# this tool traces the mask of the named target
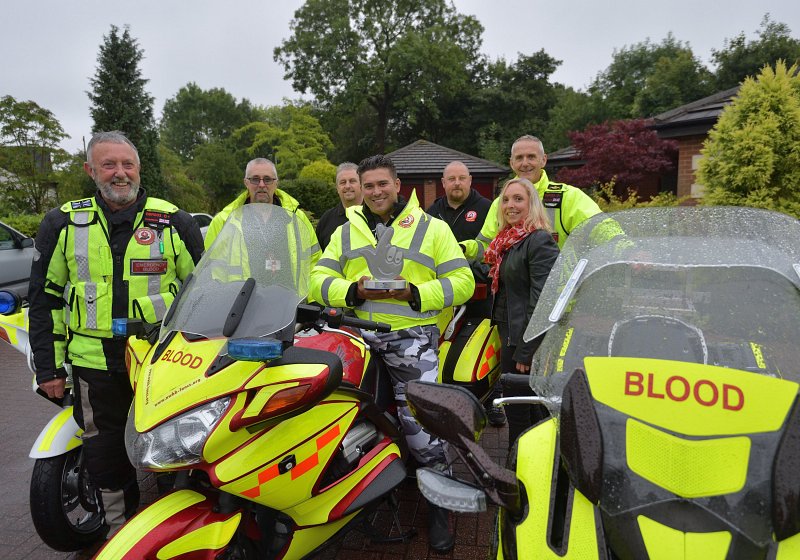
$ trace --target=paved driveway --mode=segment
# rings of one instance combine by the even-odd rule
[[[31,379],[22,355],[0,340],[0,439],[3,451],[0,455],[0,513],[0,557],[4,560],[64,560],[74,558],[74,554],[53,551],[41,542],[30,521],[28,491],[34,461],[27,457],[30,447],[41,429],[58,409],[32,392]],[[398,497],[400,505],[399,517],[403,529],[417,528],[417,536],[406,544],[374,544],[361,533],[353,531],[318,555],[318,559],[357,560],[421,560],[429,558],[449,558],[459,560],[485,559],[488,555],[494,509],[482,514],[460,514],[456,516],[456,546],[448,555],[439,555],[430,550],[427,543],[426,514],[426,503],[421,499],[413,481],[409,480],[402,486]],[[506,429],[487,428],[482,440],[483,446],[496,460],[503,455],[506,448]],[[376,526],[387,529],[390,525],[390,514],[382,507],[375,521]],[[151,477],[142,477],[145,502],[153,499]]]

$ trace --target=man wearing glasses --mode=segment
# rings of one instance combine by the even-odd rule
[[[296,214],[299,221],[306,225],[311,232],[315,245],[316,241],[313,227],[304,212],[300,211],[298,201],[288,194],[278,188],[278,178],[276,168],[273,162],[264,158],[255,158],[248,163],[245,171],[244,184],[247,190],[242,193],[215,216],[209,226],[205,239],[205,245],[206,251],[210,248],[232,211],[249,203],[261,203],[274,204]],[[315,262],[321,252],[318,245],[313,249]]]

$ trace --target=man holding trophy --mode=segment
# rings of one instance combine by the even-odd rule
[[[394,329],[389,333],[362,333],[373,353],[384,361],[391,375],[400,422],[410,451],[421,465],[446,469],[446,448],[444,442],[426,432],[416,421],[409,410],[405,398],[405,385],[410,380],[436,381],[438,370],[438,319],[443,309],[466,302],[474,292],[474,280],[468,264],[447,224],[426,214],[421,208],[413,190],[408,203],[399,199],[400,185],[393,162],[385,156],[377,155],[361,161],[358,170],[364,195],[364,205],[347,208],[348,222],[338,228],[311,274],[311,292],[314,299],[328,306],[352,308],[358,317],[391,324]],[[429,543],[434,550],[441,552],[452,549],[454,538],[446,511],[429,503]]]

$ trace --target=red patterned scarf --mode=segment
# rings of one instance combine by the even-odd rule
[[[485,254],[485,262],[490,265],[490,269],[489,273],[492,278],[492,282],[491,289],[493,293],[497,293],[499,285],[500,266],[505,255],[514,245],[523,240],[533,232],[524,229],[522,225],[518,225],[513,227],[507,226],[497,234],[490,244]]]

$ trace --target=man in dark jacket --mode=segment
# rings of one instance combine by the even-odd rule
[[[440,197],[427,209],[427,213],[446,222],[459,243],[465,240],[471,240],[477,237],[488,215],[492,202],[471,188],[472,178],[467,167],[462,161],[451,161],[444,169],[442,179],[445,196]],[[491,318],[492,299],[487,285],[485,298],[481,300],[474,300],[467,303],[467,317]],[[470,265],[476,283],[488,285],[488,265],[480,261],[474,261]],[[491,406],[489,399],[486,410],[492,426],[502,426],[505,422],[505,416],[502,408]],[[496,396],[500,396],[499,389]]]
[[[345,211],[348,207],[362,205],[363,195],[359,176],[357,172],[358,166],[350,161],[338,165],[336,172],[336,187],[340,200],[339,204],[323,213],[317,225],[316,233],[320,248],[324,251],[330,240],[331,236],[336,229],[348,221]]]

